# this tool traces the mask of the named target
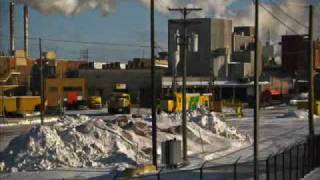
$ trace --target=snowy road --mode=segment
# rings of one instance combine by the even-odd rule
[[[288,114],[288,107],[283,107],[279,106],[274,108],[262,109],[261,114],[261,120],[260,125],[261,129],[260,134],[260,155],[262,159],[267,156],[291,145],[301,141],[308,135],[308,123],[307,118],[300,118],[292,116],[284,116]],[[112,169],[58,169],[58,170],[39,172],[24,172],[0,174],[0,179],[21,179],[23,176],[23,179],[62,179],[62,178],[69,179],[108,179],[114,176]],[[182,169],[189,169],[201,166],[205,159],[213,159],[205,165],[207,166],[214,165],[228,164],[232,163],[241,156],[240,161],[247,161],[252,159],[252,153],[253,151],[251,146],[247,146],[239,149],[227,152],[225,151],[213,153],[200,154],[190,157],[190,165]],[[243,118],[240,119],[235,117],[230,112],[226,116],[227,123],[237,127],[241,132],[249,134],[252,138],[252,126],[253,128],[252,110],[247,109]],[[175,172],[161,176],[167,179],[174,177],[174,179],[197,178],[199,177],[199,171],[187,171],[189,172],[176,174]],[[219,172],[219,169],[215,169],[204,172],[206,173],[205,179],[220,179],[223,177],[232,177],[232,173],[223,173]],[[318,134],[320,131],[320,119],[315,119],[315,129]],[[227,168],[222,166],[222,170]],[[252,166],[248,165],[249,169]]]

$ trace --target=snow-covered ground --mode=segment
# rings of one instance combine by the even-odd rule
[[[146,115],[134,118],[129,115],[116,115],[103,118],[91,118],[87,116],[66,116],[59,120],[56,124],[48,126],[34,126],[27,134],[19,136],[12,141],[2,154],[3,159],[1,160],[0,167],[5,171],[17,172],[19,171],[50,170],[58,168],[110,168],[116,170],[121,170],[127,167],[142,164],[150,163],[151,157],[151,126],[150,117]],[[248,136],[239,133],[234,127],[228,126],[225,122],[220,119],[218,114],[208,112],[204,109],[200,109],[188,114],[188,124],[187,128],[188,140],[188,154],[192,156],[197,156],[201,154],[239,148],[250,143]],[[175,139],[181,140],[181,121],[180,114],[171,114],[161,113],[158,117],[158,154],[161,154],[160,148],[160,143],[166,140]]]
[[[259,145],[260,159],[263,159],[268,156],[276,153],[296,143],[298,143],[304,140],[308,134],[308,112],[301,110],[295,110],[291,108],[284,106],[277,106],[279,107],[263,109],[261,110],[260,127],[260,141]],[[228,118],[227,123],[239,129],[240,132],[248,134],[252,137],[253,135],[253,119],[252,117],[253,111],[248,109],[244,112],[246,117],[242,118],[234,118],[232,117]],[[248,146],[240,149],[225,156],[220,157],[213,161],[215,165],[216,164],[220,164],[231,163],[238,158],[241,158],[240,161],[245,161],[252,160],[253,151],[252,146]],[[315,116],[315,132],[320,134],[320,118]]]
[[[305,176],[302,180],[319,180],[320,178],[320,167],[318,168],[317,168]]]
[[[107,116],[87,119],[80,117],[86,121],[75,122],[70,117],[52,127],[46,127],[34,130],[28,137],[34,140],[29,140],[29,148],[23,150],[21,155],[15,157],[16,162],[10,165],[19,170],[51,169],[46,171],[7,173],[0,174],[0,178],[11,179],[48,179],[76,178],[84,179],[108,179],[114,176],[117,170],[132,165],[150,162],[150,155],[151,141],[150,130],[151,122],[146,110],[140,109],[142,118],[135,118],[119,116]],[[188,128],[188,151],[190,164],[181,169],[189,169],[201,166],[205,161],[209,160],[206,166],[232,163],[241,156],[240,161],[252,160],[252,148],[248,139],[252,136],[252,109],[244,110],[244,118],[237,118],[232,111],[226,111],[224,115],[213,114],[200,110],[188,114],[189,119]],[[265,157],[304,139],[308,132],[307,116],[306,112],[301,113],[295,110],[290,110],[285,106],[262,109],[260,125],[260,143],[261,158]],[[162,114],[158,116],[158,151],[160,155],[160,142],[174,138],[181,139],[180,114]],[[166,179],[181,179],[197,177],[199,172],[193,172],[165,175]],[[27,155],[25,151],[38,154],[36,168],[30,167],[33,156]],[[206,178],[221,179],[221,173],[206,171]],[[320,132],[320,120],[316,119],[315,124],[316,132]],[[30,142],[38,144],[40,149],[31,149]],[[98,156],[94,156],[99,148],[103,152]],[[97,134],[104,139],[93,140]],[[74,157],[66,162],[62,158],[69,157]],[[97,161],[108,157],[111,161]],[[55,134],[54,138],[45,135],[50,134]],[[50,150],[54,153],[42,153]],[[51,158],[52,154],[60,157]],[[67,154],[74,150],[75,153]],[[296,114],[302,114],[299,118]],[[117,159],[114,164],[110,163]],[[73,123],[68,124],[68,120]],[[57,163],[56,159],[61,159]]]

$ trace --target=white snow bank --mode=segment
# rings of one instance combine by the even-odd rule
[[[45,170],[60,167],[104,167],[111,164],[118,166],[121,168],[136,164],[136,158],[145,159],[145,155],[141,152],[137,152],[137,147],[124,137],[118,134],[106,125],[104,121],[97,119],[92,120],[85,116],[81,116],[77,118],[66,117],[53,126],[39,126],[32,129],[27,135],[19,137],[10,143],[9,147],[5,151],[5,162],[6,170],[16,171],[27,170]]]
[[[291,110],[286,114],[284,116],[285,118],[289,118],[291,117],[301,119],[308,119],[309,115],[309,112],[306,110]],[[319,116],[315,115],[314,114],[314,118],[320,118]]]
[[[200,126],[204,128],[212,131],[213,133],[226,138],[230,139],[235,140],[238,142],[244,142],[249,141],[249,137],[245,135],[243,135],[234,127],[230,126],[219,117],[217,113],[213,112],[209,112],[203,109],[197,109],[197,110],[191,113],[190,119],[191,121],[196,123]]]
[[[320,168],[317,168],[315,169],[306,175],[302,180],[318,180],[320,177]]]
[[[39,126],[34,128],[27,134],[19,137],[12,141],[1,157],[6,157],[0,160],[0,169],[7,171],[40,170],[54,169],[58,167],[69,167],[73,168],[90,167],[117,167],[121,169],[133,165],[150,162],[152,149],[151,126],[150,117],[146,116],[133,118],[127,115],[125,116],[114,116],[105,120],[97,119],[92,119],[86,116],[79,116],[75,117],[65,116],[52,126]],[[249,138],[239,133],[235,128],[230,126],[219,117],[219,114],[208,112],[205,108],[200,108],[187,114],[188,125],[187,123],[188,154],[208,153],[233,149],[249,143]],[[161,154],[161,142],[175,138],[181,141],[181,113],[161,113],[157,118],[158,131],[157,134],[158,154]]]

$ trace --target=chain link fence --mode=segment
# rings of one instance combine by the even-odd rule
[[[316,135],[312,137],[309,137],[304,141],[289,147],[276,154],[273,154],[264,159],[259,161],[259,172],[261,179],[272,180],[297,180],[303,178],[308,173],[320,165],[320,135]],[[148,180],[160,180],[173,179],[178,180],[189,179],[210,180],[214,179],[225,180],[231,179],[235,180],[242,179],[249,179],[253,178],[254,163],[252,161],[244,162],[239,162],[240,158],[233,163],[233,164],[206,166],[207,162],[204,162],[201,167],[186,170],[168,171],[160,170],[156,173],[137,177],[131,177],[127,179],[141,180],[141,179]],[[117,179],[125,179],[127,178],[114,178]]]

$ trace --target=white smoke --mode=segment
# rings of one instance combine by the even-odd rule
[[[101,10],[103,15],[106,15],[112,12],[114,8],[115,2],[115,0],[17,0],[19,4],[20,3],[25,4],[39,11],[43,14],[48,15],[56,13],[61,13],[67,16],[73,16],[78,15],[82,12],[87,11],[93,9],[99,9]]]
[[[234,26],[244,25],[245,26],[254,26],[254,7],[252,2],[243,9],[232,8],[230,7],[236,3],[240,3],[244,0],[154,0],[155,2],[156,10],[163,14],[167,14],[169,18],[180,17],[180,13],[175,13],[169,14],[168,8],[187,7],[198,7],[204,9],[201,11],[192,13],[190,17],[201,17],[224,18],[232,19]],[[128,1],[135,1],[143,4],[148,8],[150,5],[150,0],[16,0],[20,3],[26,4],[46,15],[57,13],[61,13],[68,16],[72,16],[80,14],[82,12],[94,9],[97,9],[101,11],[104,16],[114,11],[117,3]],[[307,8],[306,10],[307,1],[303,0],[281,0],[279,1],[271,0],[277,3],[279,7],[270,4],[263,3],[263,6],[268,9],[298,33],[303,34],[307,32],[306,28],[286,16],[279,8],[292,16],[302,23],[307,22]],[[262,37],[266,38],[269,31],[271,32],[272,38],[275,37],[279,38],[282,34],[293,34],[296,32],[293,32],[283,25],[262,8],[260,8],[260,26]]]
[[[221,18],[225,17],[226,13],[227,12],[230,5],[236,1],[237,0],[155,0],[156,9],[161,12],[166,14],[169,13],[168,8],[176,8],[189,7],[202,8],[202,12],[196,12],[195,15],[197,17],[214,17]],[[150,0],[141,0],[142,2],[148,6],[150,5]]]

